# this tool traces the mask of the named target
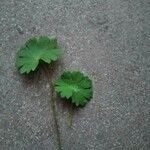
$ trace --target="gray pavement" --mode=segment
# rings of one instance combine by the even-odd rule
[[[56,128],[53,117],[53,113],[50,106],[49,83],[41,68],[38,72],[27,77],[19,75],[15,67],[15,59],[16,53],[20,46],[29,38],[33,36],[46,35],[50,37],[57,37],[59,44],[64,51],[63,56],[55,66],[53,77],[55,79],[65,70],[79,70],[89,75],[93,82],[94,92],[93,99],[83,108],[74,108],[72,128],[69,127],[68,122],[70,110],[70,105],[60,100],[58,96],[56,98],[57,119],[59,127],[59,134],[61,142],[61,150],[150,150],[150,0],[0,0],[0,82],[0,150],[57,150],[58,146]]]

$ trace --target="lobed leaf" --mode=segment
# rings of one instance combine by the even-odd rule
[[[53,38],[54,39],[49,39],[49,38],[45,36],[42,36],[38,38],[32,38],[27,41],[23,47],[21,47],[17,54],[16,62],[16,66],[19,70],[21,74],[26,73],[28,73],[35,70],[39,64],[41,60],[45,62],[50,64],[52,61],[56,61],[59,57],[61,53],[61,49],[58,47],[57,43],[57,39]]]
[[[55,87],[55,91],[59,93],[62,98],[65,98],[71,100],[72,103],[75,103],[76,106],[83,105],[85,105],[91,98],[93,93],[92,88],[92,81],[86,76],[80,72],[76,71],[72,72],[64,72],[58,80],[56,80],[54,85]]]

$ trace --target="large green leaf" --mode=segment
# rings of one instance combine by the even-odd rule
[[[55,89],[59,94],[60,92],[61,97],[64,98],[71,100],[72,103],[75,103],[76,106],[83,105],[85,105],[91,98],[93,93],[92,88],[92,82],[88,77],[81,73],[77,71],[73,71],[75,72],[64,72],[59,79],[55,81]]]
[[[29,73],[30,71],[34,71],[37,67],[40,61],[41,60],[45,62],[50,64],[52,61],[56,61],[60,55],[61,51],[57,44],[57,40],[53,38],[54,39],[49,39],[48,37],[42,36],[38,38],[32,38],[28,40],[25,44],[19,51],[17,54],[16,65],[18,68],[21,74],[25,73]]]

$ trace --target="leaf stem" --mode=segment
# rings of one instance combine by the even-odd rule
[[[70,110],[68,117],[68,122],[69,128],[72,128],[73,120],[74,108],[74,106],[72,104]]]
[[[48,69],[49,71],[49,67],[45,67],[45,69],[47,76],[49,84],[50,96],[51,94],[50,104],[53,115],[54,124],[55,130],[55,132],[57,144],[58,147],[57,148],[58,150],[62,150],[61,141],[59,127],[57,117],[56,106],[54,93],[54,89],[52,81],[52,76],[49,72]]]
[[[59,150],[63,149],[61,147],[61,142],[59,128],[57,117],[56,107],[55,104],[54,93],[54,89],[52,83],[51,86],[51,108],[53,112],[54,123],[55,127],[56,137],[57,138],[58,150]]]

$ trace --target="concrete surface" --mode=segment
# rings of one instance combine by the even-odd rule
[[[54,79],[65,70],[81,70],[90,76],[93,81],[94,87],[94,95],[92,100],[83,108],[74,109],[72,129],[68,125],[68,118],[70,111],[70,105],[63,102],[57,97],[56,105],[57,113],[57,119],[59,127],[61,144],[61,149],[66,150],[150,150],[150,0],[34,0],[0,0],[0,60],[1,64],[0,71],[0,150],[54,150],[58,149],[57,136],[55,130],[56,127],[53,118],[53,113],[50,106],[49,84],[45,75],[41,70],[33,74],[28,77],[20,76],[14,65],[17,49],[29,38],[33,36],[46,35],[58,38],[59,44],[64,50],[64,55],[55,67]]]

